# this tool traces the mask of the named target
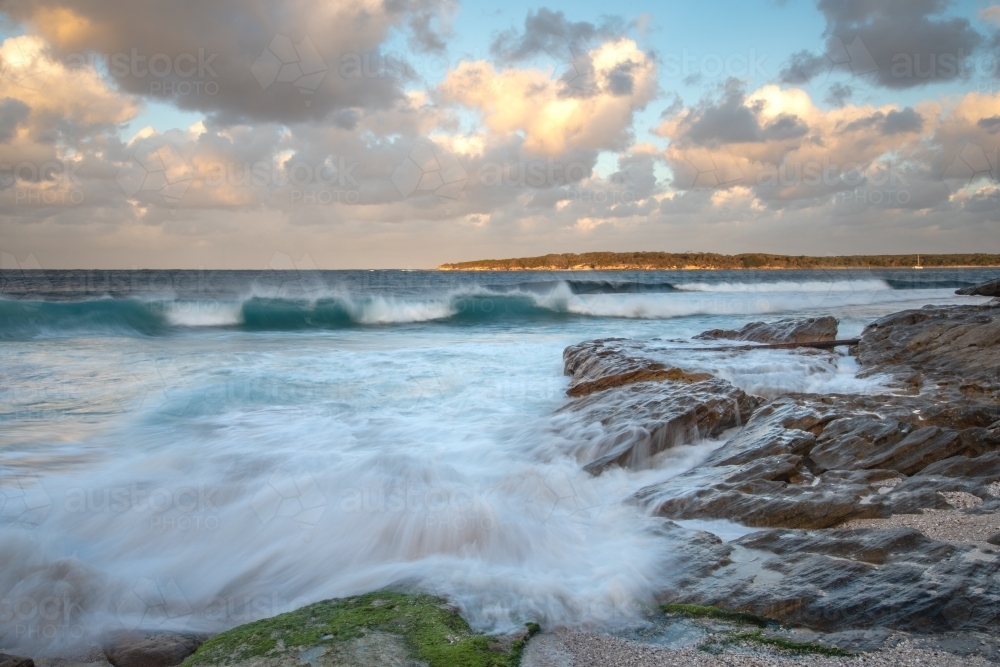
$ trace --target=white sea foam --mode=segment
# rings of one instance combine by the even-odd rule
[[[796,281],[754,282],[684,283],[680,284],[679,288],[686,291],[713,292],[759,293],[778,292],[819,292],[823,293],[838,292],[867,292],[887,290],[892,290],[891,286],[884,280],[878,279],[860,279],[858,280]]]
[[[658,455],[641,471],[610,470],[595,478],[580,471],[581,445],[591,424],[560,422],[554,412],[565,401],[561,354],[566,345],[601,336],[685,338],[705,327],[739,328],[760,314],[844,313],[867,320],[926,300],[954,298],[932,291],[724,293],[675,293],[577,296],[564,286],[533,298],[541,308],[596,316],[470,327],[347,328],[334,334],[214,331],[241,311],[170,306],[168,321],[196,329],[196,335],[14,342],[0,347],[8,412],[0,487],[0,646],[33,654],[91,642],[93,632],[136,628],[214,631],[313,602],[404,583],[454,599],[475,628],[505,630],[528,620],[573,627],[633,621],[667,580],[675,544],[656,529],[659,522],[625,500],[637,490],[681,473],[708,456],[721,440],[678,447]],[[752,392],[865,391],[879,380],[857,380],[849,356],[765,351],[680,355]],[[316,290],[306,308],[333,298],[359,323],[416,322],[447,317],[464,296],[493,298],[482,288],[433,297],[375,297]],[[755,311],[761,297],[769,308]]]
[[[226,326],[242,324],[241,302],[215,301],[172,301],[166,303],[165,312],[168,323],[175,326],[191,327]]]
[[[345,305],[351,314],[353,320],[362,324],[379,324],[421,322],[446,318],[456,314],[456,309],[449,299],[420,300],[408,301],[393,298],[381,297],[374,297],[364,300],[348,300]]]

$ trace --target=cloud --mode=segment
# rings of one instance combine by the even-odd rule
[[[887,113],[882,124],[882,132],[887,135],[905,133],[920,132],[924,121],[921,115],[915,111],[911,106],[898,111],[894,110]]]
[[[829,87],[827,96],[824,100],[833,106],[842,107],[853,94],[853,88],[843,83],[835,82]]]
[[[796,85],[806,83],[822,73],[837,69],[862,76],[885,88],[904,89],[966,77],[968,61],[984,43],[984,39],[965,18],[942,16],[948,5],[946,0],[819,0],[817,4],[826,21],[824,54],[814,54],[804,51],[794,54],[780,73],[780,82]]]
[[[521,34],[514,28],[496,34],[489,50],[493,56],[506,63],[520,62],[544,53],[563,60],[571,49],[586,50],[596,41],[604,41],[621,38],[624,33],[624,26],[620,19],[609,17],[600,25],[584,21],[576,22],[569,21],[562,11],[555,11],[545,8],[541,8],[535,12],[529,11],[524,23],[524,30]]]
[[[414,52],[441,54],[455,6],[444,0],[364,0],[350,5],[309,0],[280,6],[266,0],[228,0],[178,9],[166,2],[12,1],[3,10],[33,32],[0,43],[0,137],[6,162],[26,165],[15,179],[0,173],[0,246],[39,257],[43,266],[88,264],[125,266],[263,266],[276,250],[297,258],[307,251],[323,266],[423,265],[492,254],[528,254],[526,247],[564,250],[705,247],[734,251],[763,246],[778,251],[854,251],[861,228],[871,252],[940,229],[950,230],[942,248],[990,237],[996,198],[1000,103],[990,94],[901,105],[861,103],[853,82],[823,85],[830,110],[796,87],[756,86],[732,78],[699,103],[687,106],[673,94],[657,128],[662,146],[636,143],[636,115],[659,96],[657,58],[626,37],[622,21],[578,22],[547,8],[529,14],[522,28],[496,35],[491,60],[457,61],[435,88],[420,90],[408,67],[385,67],[385,38],[405,36]],[[838,68],[861,77],[877,76],[862,57],[863,40],[844,31],[822,55],[796,54],[783,76],[808,81]],[[120,136],[150,98],[203,112],[204,119],[188,127]],[[947,20],[919,0],[916,13],[933,25]],[[183,94],[178,85],[215,82],[219,89]],[[855,20],[859,26],[878,23],[863,6]],[[877,10],[893,15],[893,6],[876,3]]]
[[[628,144],[634,111],[644,108],[657,94],[655,64],[632,40],[622,39],[600,45],[586,54],[586,61],[593,74],[593,89],[587,96],[576,95],[565,81],[554,81],[545,71],[534,69],[495,68],[485,61],[465,62],[449,73],[439,89],[442,100],[478,110],[486,127],[499,134],[524,133],[524,149],[535,154],[559,155],[575,149],[604,149],[619,150]]]
[[[823,56],[814,54],[804,50],[793,54],[788,63],[779,73],[779,77],[782,82],[795,85],[806,83],[821,73],[828,70],[830,66],[829,60]]]
[[[1000,26],[1000,5],[990,5],[990,6],[980,9],[977,15],[980,20],[990,23],[996,26]]]
[[[30,108],[22,101],[8,97],[0,101],[0,143],[6,143],[13,137],[18,126],[24,122],[28,117],[30,113]]]
[[[830,202],[841,202],[834,210],[922,210],[965,205],[953,192],[967,188],[977,174],[967,173],[967,182],[956,188],[947,174],[948,165],[956,160],[955,147],[971,144],[991,151],[998,145],[993,134],[1000,129],[1000,101],[993,96],[969,95],[951,108],[928,102],[914,107],[844,105],[826,112],[816,107],[806,91],[767,86],[748,94],[738,82],[730,82],[720,96],[666,118],[657,131],[671,142],[664,156],[674,175],[673,188],[679,192],[716,192],[744,188],[743,197],[753,196],[755,204],[773,210],[800,209],[807,206],[830,211]]]
[[[260,121],[289,123],[325,120],[333,113],[352,108],[387,109],[401,98],[405,68],[386,67],[380,47],[393,29],[408,28],[412,46],[423,51],[441,52],[445,44],[435,25],[453,9],[452,0],[361,0],[349,3],[308,0],[280,5],[266,0],[219,0],[215,2],[188,4],[181,8],[168,0],[133,2],[126,0],[13,0],[4,4],[3,10],[11,19],[31,25],[50,45],[56,57],[66,63],[103,65],[119,88],[126,93],[170,101],[180,108],[203,112],[226,122]],[[290,66],[273,80],[254,75],[253,67],[277,37],[295,45],[312,45],[316,55],[309,61],[317,75],[315,88],[295,85],[297,77],[288,76],[303,54],[277,55]],[[367,69],[352,67],[359,61],[369,65]]]
[[[0,96],[19,101],[32,111],[27,123],[36,137],[49,132],[73,133],[101,127],[108,128],[132,118],[140,108],[137,100],[114,90],[94,67],[72,68],[53,58],[44,40],[36,36],[24,35],[5,39],[0,46],[0,62],[5,70],[0,80]]]
[[[685,112],[677,118],[670,136],[677,140],[708,146],[790,139],[803,136],[809,131],[808,126],[794,112],[783,112],[770,116],[763,113],[762,103],[748,104],[744,84],[736,79],[730,79],[722,86],[722,93],[718,102],[710,102]]]

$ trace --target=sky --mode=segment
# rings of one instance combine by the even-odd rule
[[[1000,252],[1000,5],[974,0],[704,0],[696,3],[560,1],[359,0],[8,0],[0,6],[0,265],[4,268],[432,268],[444,262],[586,251],[757,252],[818,255],[895,253]]]

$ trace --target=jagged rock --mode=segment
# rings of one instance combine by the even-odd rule
[[[622,339],[601,339],[567,347],[563,353],[565,374],[573,376],[566,393],[571,396],[584,396],[594,392],[638,382],[653,381],[664,381],[681,382],[690,384],[711,378],[711,374],[689,372],[637,354],[633,342]]]
[[[965,545],[956,545],[935,541],[912,529],[877,530],[863,529],[810,532],[795,530],[770,530],[753,533],[727,544],[710,538],[690,542],[675,564],[678,574],[677,584],[660,597],[663,602],[709,605],[733,611],[748,612],[786,623],[828,632],[862,628],[883,627],[914,632],[994,632],[1000,611],[1000,555]]]
[[[994,408],[994,422],[1000,414],[996,407],[1000,398],[1000,309],[992,305],[981,306],[933,307],[905,311],[881,318],[866,328],[856,349],[863,376],[884,373],[893,374],[902,385],[916,391],[924,390],[937,392],[951,401],[991,404]]]
[[[959,295],[969,295],[995,297],[1000,297],[1000,280],[995,280],[969,287],[958,289],[955,293]]]
[[[608,467],[614,465],[631,468],[643,468],[653,456],[669,448],[716,436],[725,430],[743,424],[760,402],[724,380],[714,378],[691,383],[670,381],[637,383],[588,395],[564,406],[557,414],[573,416],[571,422],[598,425],[578,437],[578,444],[588,462],[583,468],[592,474],[599,474]]]
[[[884,318],[864,330],[858,352],[865,372],[917,378],[929,384],[921,394],[840,396],[787,395],[773,400],[754,413],[743,429],[697,468],[661,484],[640,490],[633,499],[664,517],[680,519],[728,519],[759,527],[826,528],[850,519],[885,517],[891,514],[949,507],[939,493],[960,491],[987,498],[987,487],[1000,473],[1000,428],[997,401],[1000,383],[1000,309],[985,307],[950,307],[910,311]]]
[[[759,322],[749,323],[739,330],[723,330],[717,329],[706,331],[693,338],[701,340],[715,340],[722,339],[774,344],[784,344],[829,341],[837,339],[838,319],[828,316],[815,318],[799,319],[786,319],[771,323]]]
[[[12,655],[3,653],[0,653],[0,667],[34,667],[35,663],[32,659]]]
[[[134,634],[122,634],[112,637],[105,647],[105,653],[108,660],[114,667],[170,667],[181,664],[186,658],[194,653],[205,638],[168,633],[162,633],[154,635]]]

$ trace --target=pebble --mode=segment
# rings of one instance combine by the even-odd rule
[[[918,648],[906,640],[891,648],[863,654],[857,657],[839,658],[812,655],[781,655],[777,653],[744,653],[727,652],[716,655],[693,648],[673,649],[595,633],[561,631],[551,634],[541,635],[532,640],[522,662],[522,667],[605,667],[609,665],[632,667],[768,667],[779,665],[802,665],[818,667],[864,666],[869,667],[908,667],[914,665],[933,665],[939,667],[984,667],[995,664],[977,656],[958,656],[940,651]],[[545,652],[532,652],[532,646],[536,641],[546,644]],[[553,655],[559,655],[557,660],[548,660]]]

